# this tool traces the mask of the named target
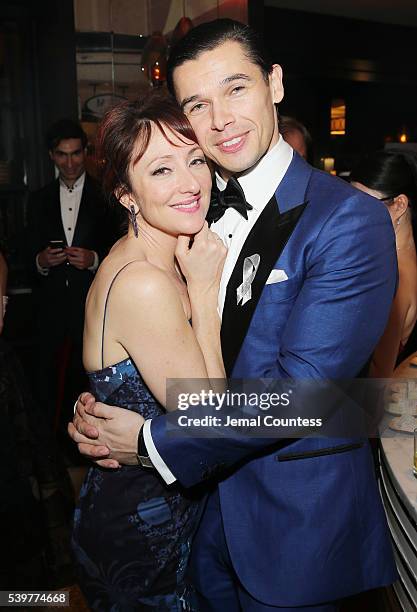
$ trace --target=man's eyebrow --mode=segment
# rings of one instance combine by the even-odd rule
[[[227,77],[220,82],[220,86],[223,86],[228,84],[237,80],[244,80],[248,81],[252,80],[247,74],[243,73],[237,73]]]
[[[181,109],[183,110],[185,106],[199,98],[199,94],[195,94],[195,95],[185,98],[181,103]]]
[[[82,148],[81,148],[74,150],[68,151],[64,151],[58,148],[56,150],[55,148],[55,153],[57,153],[63,155],[73,155],[78,154],[82,152]]]
[[[227,85],[237,80],[241,80],[252,81],[251,77],[244,73],[237,73],[227,77],[220,82],[220,87]],[[181,109],[183,109],[189,104],[197,100],[202,97],[201,94],[195,94],[184,99],[181,103]]]

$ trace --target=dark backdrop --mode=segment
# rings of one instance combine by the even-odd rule
[[[321,156],[335,156],[339,171],[349,166],[356,157],[365,151],[382,147],[387,139],[396,139],[405,126],[412,141],[417,141],[417,28],[383,24],[304,12],[264,7],[264,33],[265,41],[274,61],[282,65],[284,72],[285,98],[279,109],[281,113],[293,115],[307,125],[313,136],[316,162]],[[347,136],[330,136],[330,106],[332,98],[345,98],[347,109]]]

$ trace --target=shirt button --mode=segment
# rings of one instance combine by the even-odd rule
[[[230,234],[228,236],[230,240],[232,238],[232,234]]]
[[[71,189],[69,189],[69,193],[72,193],[73,190]]]
[[[68,231],[71,231],[71,228],[69,226]]]
[[[72,211],[72,208],[69,208],[69,211]]]

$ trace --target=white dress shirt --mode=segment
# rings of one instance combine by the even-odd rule
[[[84,172],[74,183],[72,187],[68,187],[62,179],[59,179],[60,187],[60,193],[61,215],[63,225],[66,238],[67,245],[71,247],[73,239],[75,228],[78,216],[79,209],[86,176]]]
[[[66,239],[67,246],[72,246],[73,239],[78,216],[81,199],[84,186],[86,173],[84,172],[74,183],[72,187],[68,187],[60,177],[59,181],[60,187],[59,191],[61,214],[62,221]],[[87,269],[94,272],[97,269],[99,262],[98,254],[94,250],[94,263]],[[45,275],[49,274],[49,268],[44,268],[39,265],[38,256],[37,254],[36,261],[37,268],[40,274]]]
[[[248,211],[248,221],[243,216],[233,208],[228,209],[218,222],[212,224],[210,229],[218,234],[222,239],[228,250],[220,284],[219,297],[219,314],[222,315],[227,286],[243,245],[251,230],[278,187],[292,160],[293,150],[280,135],[278,143],[251,169],[239,177],[238,181],[244,192],[246,200],[254,208]],[[226,183],[216,172],[216,180],[218,188],[222,191],[226,188]]]
[[[211,229],[221,237],[228,249],[226,260],[224,266],[220,285],[218,306],[220,315],[222,315],[227,285],[243,245],[249,233],[282,180],[292,160],[293,150],[280,135],[278,142],[255,166],[239,177],[238,181],[244,192],[247,202],[252,205],[253,209],[249,211],[247,220],[237,211],[230,207],[219,220],[211,225]],[[151,434],[151,420],[147,420],[144,425],[143,434],[144,441],[150,458],[155,468],[167,484],[173,483],[176,479],[159,454],[153,442]],[[218,188],[222,191],[226,188],[226,183],[216,172],[216,180]]]

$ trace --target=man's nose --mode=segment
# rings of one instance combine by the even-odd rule
[[[72,168],[73,164],[73,160],[71,155],[70,154],[67,158],[67,166],[70,168]]]
[[[233,123],[234,119],[233,115],[226,101],[221,101],[212,103],[211,113],[212,117],[212,130],[223,131],[228,124]]]

